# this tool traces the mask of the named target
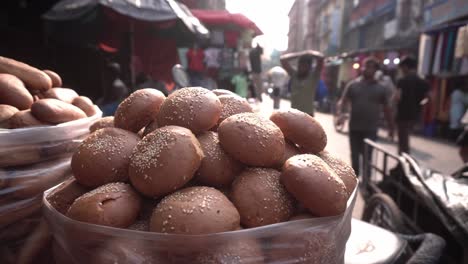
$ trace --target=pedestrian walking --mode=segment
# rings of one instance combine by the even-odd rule
[[[362,74],[362,78],[358,78],[350,82],[347,86],[339,102],[337,111],[341,112],[346,105],[350,104],[351,110],[349,125],[349,138],[350,142],[352,166],[357,176],[361,172],[360,168],[364,159],[364,139],[368,138],[372,140],[377,140],[377,135],[378,125],[382,108],[384,111],[385,117],[388,123],[389,131],[389,137],[393,137],[393,120],[391,117],[391,110],[389,106],[390,97],[386,90],[374,77],[375,73],[378,69],[379,65],[378,61],[371,57],[365,60]]]
[[[459,136],[463,129],[461,122],[462,117],[465,112],[466,107],[468,104],[468,83],[463,79],[457,80],[455,88],[452,93],[450,99],[450,135],[451,139],[455,139]]]
[[[314,106],[317,87],[319,82],[321,70],[323,65],[323,55],[317,51],[307,50],[307,51],[285,54],[280,59],[282,66],[287,72],[291,79],[291,106],[312,116],[314,115],[315,106]],[[299,58],[297,70],[291,65],[291,60]],[[315,58],[315,67],[313,67],[313,62]]]
[[[409,56],[402,59],[399,65],[399,68],[403,77],[398,80],[396,86],[397,88],[395,97],[394,97],[397,103],[397,111],[396,120],[398,132],[398,153],[410,153],[410,147],[409,136],[415,123],[420,117],[423,99],[427,98],[427,94],[429,90],[429,84],[424,80],[418,76],[416,71],[417,67],[417,62],[415,58]]]
[[[108,80],[106,84],[104,96],[97,101],[97,103],[100,107],[103,113],[103,116],[113,116],[119,104],[128,96],[129,90],[125,84],[120,77],[121,73],[121,69],[119,63],[109,63],[107,66],[107,70]]]
[[[261,75],[262,71],[261,56],[263,53],[263,48],[257,43],[256,47],[252,49],[249,53],[250,64],[251,66],[252,80],[254,84],[255,88],[255,94],[258,101],[258,102],[262,102],[263,87]]]
[[[239,71],[237,74],[232,77],[231,82],[235,87],[235,93],[240,96],[244,98],[247,98],[248,94],[248,73],[247,73],[243,71]]]

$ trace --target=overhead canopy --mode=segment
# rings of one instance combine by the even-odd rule
[[[98,22],[100,13],[100,6],[109,9],[130,20],[128,21],[149,22],[156,26],[164,25],[166,32],[170,31],[167,27],[166,22],[178,22],[173,24],[173,35],[176,34],[183,38],[187,38],[187,34],[191,34],[199,38],[207,38],[210,32],[202,25],[198,19],[191,14],[190,10],[183,5],[172,0],[63,0],[56,4],[47,12],[42,17],[46,22],[46,32],[52,34],[56,31],[60,31],[60,26],[57,26],[58,23],[65,25],[64,29],[70,33],[81,33],[73,30],[73,26],[80,27],[81,31],[88,26],[87,30],[96,31],[96,25],[89,26],[93,23]],[[74,26],[70,24],[74,22]]]
[[[216,27],[223,27],[232,28],[245,29],[252,30],[255,35],[262,35],[263,33],[257,26],[257,25],[244,15],[235,13],[231,13],[227,11],[221,10],[207,10],[191,9],[192,14],[200,20],[204,24],[209,27],[211,26]]]

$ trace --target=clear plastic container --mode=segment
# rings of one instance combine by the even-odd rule
[[[336,216],[292,221],[261,227],[230,232],[206,235],[179,235],[155,233],[114,228],[75,221],[58,212],[47,200],[47,195],[55,188],[45,191],[43,212],[54,238],[53,252],[57,263],[222,263],[327,263],[344,263],[345,245],[350,235],[352,213],[356,197],[356,189],[348,201],[347,208],[343,215]]]
[[[23,245],[40,221],[41,217],[42,198],[44,191],[58,184],[71,175],[70,160],[73,153],[82,141],[89,133],[89,128],[102,114],[99,110],[96,115],[86,118],[53,126],[15,129],[0,129],[0,242],[0,256],[10,256],[1,263],[8,263],[7,259],[13,259],[16,264],[16,257],[20,255]]]

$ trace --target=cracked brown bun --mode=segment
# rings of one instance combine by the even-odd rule
[[[155,120],[166,97],[163,93],[155,89],[150,88],[146,88],[134,92],[123,101],[119,105],[114,116],[115,116],[114,123],[116,127],[131,131],[135,133],[138,132],[152,121]]]
[[[310,154],[301,154],[293,157],[287,160],[283,167],[281,175],[281,181],[289,192],[305,207],[314,215],[322,217],[339,215],[345,211],[348,197],[346,187],[343,182],[327,164],[320,157]]]
[[[12,129],[19,128],[38,126],[45,126],[50,125],[50,124],[43,122],[42,122],[32,115],[30,110],[23,110],[15,113],[8,121],[8,128]]]
[[[144,129],[143,133],[143,137],[147,135],[152,132],[158,128],[159,128],[157,121],[158,120],[153,120],[152,122],[147,125]]]
[[[285,141],[281,131],[272,121],[253,113],[241,113],[228,118],[221,123],[218,129],[219,140],[224,150],[230,155],[243,163],[251,166],[264,167],[268,167],[276,165],[282,160],[285,149]]]
[[[270,118],[281,130],[283,133],[285,138],[298,145],[309,153],[316,154],[323,150],[327,143],[327,136],[322,126],[311,116],[305,113],[295,109],[290,109],[288,110],[278,110],[273,113]]]
[[[170,193],[180,188],[190,181],[194,176],[201,163],[203,157],[203,153],[198,141],[191,131],[182,127],[172,126],[168,126],[157,129],[143,138],[138,144],[132,153],[129,171],[129,175],[131,183],[138,191],[146,196],[156,198]]]
[[[0,104],[0,128],[7,128],[8,126],[8,121],[13,115],[19,111],[20,110],[15,107],[10,105]]]
[[[141,208],[141,198],[137,192],[128,184],[117,182],[104,185],[84,194],[76,199],[67,212],[67,216],[78,221],[101,225],[107,226],[124,228],[129,226],[135,222]]]
[[[88,97],[84,96],[79,96],[75,98],[74,98],[72,102],[72,104],[84,111],[88,117],[92,116],[96,114],[96,109],[92,101]]]
[[[216,125],[221,113],[221,103],[216,95],[207,89],[199,87],[191,87],[178,90],[168,96],[168,97],[161,107],[158,117],[158,123],[161,127],[171,125],[181,126],[189,129],[196,134],[208,130]]]
[[[150,231],[164,233],[194,235],[209,234],[236,230],[240,224],[240,217],[238,212],[234,205],[228,199],[228,198],[219,191],[210,187],[190,187],[178,191],[165,197],[157,206],[152,215],[150,225]]]
[[[209,247],[206,251],[198,253],[192,260],[192,263],[197,264],[213,264],[228,263],[233,264],[250,263],[261,264],[265,263],[265,258],[262,251],[261,246],[255,239],[247,237],[236,237],[228,241],[222,242],[217,245],[213,245],[213,247]]]
[[[238,95],[233,92],[229,90],[223,89],[215,89],[211,91],[218,96],[227,95]]]
[[[79,108],[69,103],[64,102],[57,99],[48,98],[44,99],[41,99],[33,103],[31,107],[31,112],[34,117],[41,121],[54,124],[58,124],[75,120],[87,117],[85,113]]]
[[[62,85],[62,80],[60,76],[55,72],[51,70],[43,70],[43,72],[47,74],[50,78],[52,82],[52,87],[61,87]]]
[[[222,105],[222,109],[220,117],[218,123],[219,124],[227,118],[235,114],[253,112],[253,110],[249,103],[248,104],[247,100],[239,96],[235,95],[222,95],[218,97]]]
[[[79,96],[73,89],[67,88],[56,87],[48,90],[42,93],[45,99],[46,98],[51,98],[55,99],[71,104],[75,98]]]
[[[302,154],[295,144],[290,142],[286,140],[285,143],[285,151],[283,157],[279,163],[274,167],[281,169],[285,162],[290,158],[296,155]]]
[[[357,178],[354,171],[352,167],[342,160],[332,155],[327,151],[324,150],[317,155],[328,164],[331,169],[338,175],[345,185],[348,193],[348,198],[352,194],[357,184]]]
[[[87,137],[78,148],[76,152],[72,155],[71,165],[74,176],[79,183],[87,187],[97,187],[107,183],[121,181],[123,182],[128,180],[128,170],[130,161],[130,157],[134,148],[140,140],[136,134],[119,128],[104,128],[95,132]]]
[[[108,117],[104,117],[100,118],[96,121],[90,126],[90,132],[92,133],[100,129],[108,127],[114,127],[114,117],[112,116],[106,116]]]
[[[286,190],[284,186],[280,183],[280,172],[274,169],[264,168],[248,168],[241,173],[235,180],[232,186],[231,194],[231,198],[234,204],[240,213],[242,226],[247,227],[255,227],[273,224],[289,220],[294,211],[294,200]]]
[[[208,131],[197,136],[204,154],[204,157],[198,170],[195,179],[200,183],[204,185],[222,188],[230,186],[235,177],[241,172],[243,165],[239,162],[228,155],[222,148],[219,142],[218,134],[216,132]]]

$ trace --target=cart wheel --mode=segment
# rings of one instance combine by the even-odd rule
[[[362,220],[381,227],[394,232],[404,232],[405,229],[404,224],[403,216],[400,210],[396,204],[391,197],[386,194],[382,193],[377,193],[372,196],[366,204],[363,214]]]

